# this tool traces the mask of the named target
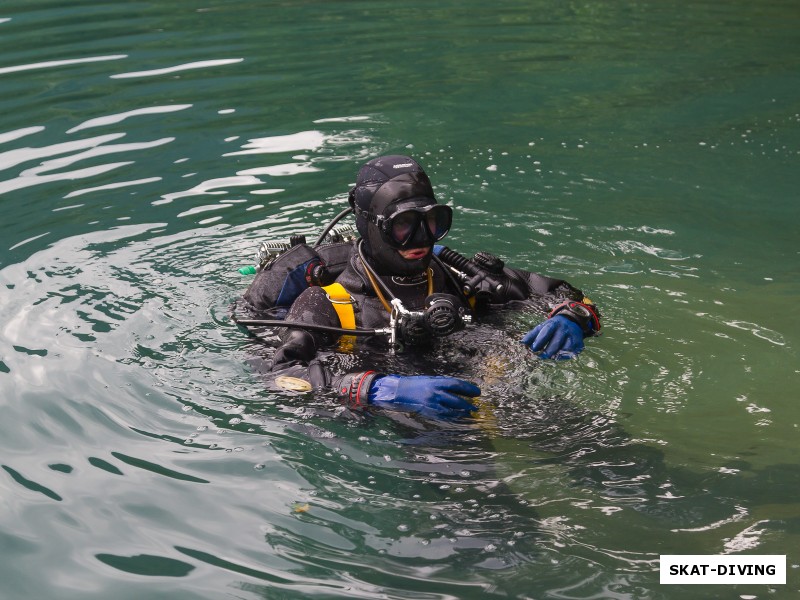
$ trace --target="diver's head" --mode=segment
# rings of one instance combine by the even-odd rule
[[[448,233],[452,219],[452,209],[448,206],[437,204],[429,178],[419,164],[409,156],[393,155],[376,158],[365,164],[359,171],[355,187],[351,190],[349,199],[356,215],[356,226],[365,243],[365,249],[378,273],[385,275],[410,275],[420,273],[427,269],[432,255],[432,246]]]

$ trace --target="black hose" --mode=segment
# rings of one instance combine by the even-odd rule
[[[363,267],[371,276],[370,280],[374,288],[375,282],[382,288],[385,295],[389,296],[393,301],[396,297],[388,287],[371,267],[366,259],[362,250],[363,239],[360,239],[357,244],[356,247],[359,257]],[[378,292],[377,288],[375,292]]]
[[[435,254],[432,256],[432,260],[437,263],[453,285],[455,289],[460,290],[462,289],[462,284],[456,276],[452,269]]]
[[[347,329],[338,327],[292,321],[278,320],[240,319],[233,317],[233,321],[238,325],[247,326],[287,327],[327,333],[334,333],[342,335],[364,336],[375,335],[384,335],[388,332],[374,329],[364,329],[360,328],[352,329]]]
[[[455,251],[447,247],[443,247],[437,256],[441,261],[454,268],[464,273],[469,276],[475,276],[480,272],[481,268],[471,260],[467,258]]]
[[[512,300],[524,300],[528,297],[530,292],[528,284],[520,280],[518,276],[502,271],[503,263],[489,254],[488,258],[494,259],[497,263],[497,270],[493,272],[483,267],[474,260],[469,259],[446,246],[437,254],[441,262],[462,273],[466,276],[461,283],[461,289],[466,295],[487,298],[493,303],[502,304]]]
[[[340,220],[348,214],[353,211],[353,207],[348,207],[332,219],[321,233],[314,243],[313,247],[319,246],[327,235]]]

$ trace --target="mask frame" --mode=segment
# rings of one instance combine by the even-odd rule
[[[384,215],[377,215],[368,211],[356,210],[356,214],[360,216],[377,227],[384,242],[395,249],[404,249],[417,244],[424,246],[431,246],[442,239],[448,234],[452,224],[453,210],[449,205],[433,204],[423,207],[413,207],[403,206],[405,202],[398,206],[396,210],[388,216]],[[406,218],[410,215],[413,219],[406,229],[398,231],[396,226],[401,224],[398,219]],[[422,239],[417,235],[421,227],[423,231],[423,237],[427,243],[421,244]]]

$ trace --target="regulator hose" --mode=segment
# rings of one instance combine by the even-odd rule
[[[500,296],[506,289],[505,281],[501,280],[502,270],[498,273],[490,273],[472,260],[445,246],[437,255],[441,261],[464,274],[466,278],[461,282],[463,292],[467,295],[480,294],[485,294],[493,297]]]
[[[342,335],[364,336],[377,335],[387,335],[389,330],[375,329],[365,329],[361,328],[351,329],[347,329],[339,327],[273,319],[272,320],[254,319],[239,319],[234,316],[231,318],[236,324],[247,327],[256,326],[281,327],[295,328],[326,333],[332,333]]]
[[[465,295],[488,299],[491,303],[503,303],[513,300],[524,300],[528,295],[527,284],[509,275],[504,269],[504,262],[492,254],[483,252],[476,254],[475,259],[470,259],[443,245],[437,253],[437,258],[459,274],[461,289]]]
[[[457,252],[445,246],[443,246],[437,257],[448,265],[472,277],[478,274],[479,268],[474,262]]]

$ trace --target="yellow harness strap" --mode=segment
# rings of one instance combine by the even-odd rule
[[[322,287],[336,312],[340,322],[341,327],[345,329],[356,329],[354,310],[352,300],[350,295],[344,287],[338,283]],[[355,336],[341,336],[339,344],[339,350],[343,352],[352,352],[355,342]]]
[[[355,329],[355,318],[353,306],[350,294],[347,291],[340,283],[334,283],[322,288],[326,293],[333,306],[340,320],[341,327],[347,329]]]

